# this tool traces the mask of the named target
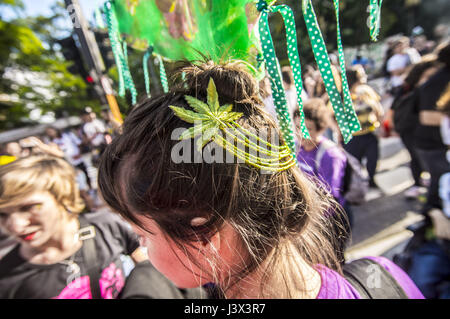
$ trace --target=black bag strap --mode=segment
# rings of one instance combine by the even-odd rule
[[[363,299],[408,299],[408,297],[402,288],[392,276],[383,266],[372,260],[366,258],[362,258],[351,262],[344,265],[343,270],[344,276],[359,293]],[[374,274],[369,268],[374,266],[376,266],[379,271],[377,275],[379,279],[379,287],[372,287],[368,282],[369,276]]]
[[[94,240],[96,234],[94,226],[89,223],[84,217],[85,216],[80,215],[79,218],[80,226],[79,237],[83,242],[82,248],[82,252],[85,262],[87,266],[87,271],[89,278],[92,297],[94,299],[101,299],[101,292],[99,282],[101,276],[101,272],[97,263],[97,256],[96,251],[95,238]]]

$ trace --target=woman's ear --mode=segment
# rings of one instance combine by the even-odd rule
[[[196,217],[192,219],[190,223],[192,227],[198,227],[204,225],[208,220],[206,218],[202,217]]]

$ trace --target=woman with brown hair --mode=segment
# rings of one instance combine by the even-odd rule
[[[422,185],[421,173],[426,170],[417,152],[417,148],[415,144],[415,137],[413,133],[419,124],[419,113],[418,109],[419,95],[419,87],[427,81],[439,68],[439,63],[436,56],[431,54],[424,56],[420,62],[411,66],[407,74],[403,84],[394,100],[391,107],[391,115],[393,119],[394,128],[400,137],[411,157],[410,167],[414,181],[414,185],[405,191],[405,197],[411,199],[416,198],[422,194],[426,193],[426,188]]]
[[[209,62],[184,66],[185,81],[164,95],[143,100],[129,115],[124,122],[123,133],[108,146],[101,160],[99,171],[99,187],[107,203],[131,223],[136,232],[145,238],[149,258],[155,267],[179,287],[188,288],[213,283],[224,298],[360,298],[361,296],[351,284],[343,278],[330,233],[331,223],[324,213],[336,205],[332,198],[319,189],[300,172],[290,152],[284,153],[285,144],[275,123],[263,109],[256,80],[247,73],[241,64],[231,62],[218,65]],[[271,145],[273,157],[252,156],[253,138],[260,144]],[[226,144],[220,134],[241,136],[246,131],[248,138],[243,137],[245,150],[240,150],[232,144]],[[421,299],[421,294],[408,278],[402,286],[411,288],[407,296]],[[206,160],[207,154],[220,153],[220,148],[227,150],[227,156],[217,156],[212,160]],[[397,267],[385,259],[378,260],[391,270]],[[212,127],[213,132],[202,134],[202,124]],[[262,131],[276,133],[270,139]],[[194,120],[203,119],[201,124]],[[197,137],[193,144],[191,137]]]
[[[439,184],[439,195],[442,202],[442,209],[433,209],[428,212],[427,217],[428,222],[426,233],[432,235],[422,239],[421,245],[412,253],[410,266],[407,270],[409,275],[427,298],[450,299],[450,195],[450,173],[445,173],[440,177]],[[441,124],[440,129],[443,143],[447,146],[446,160],[450,163],[450,153],[448,149],[450,145],[450,83],[447,87],[437,102],[437,111],[442,112],[440,122]]]

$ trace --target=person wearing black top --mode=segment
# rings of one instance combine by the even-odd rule
[[[436,55],[428,55],[423,57],[421,62],[412,66],[405,79],[402,87],[392,104],[391,108],[393,112],[393,122],[395,131],[399,134],[402,142],[409,153],[411,158],[410,166],[415,185],[405,191],[405,197],[411,199],[416,198],[427,190],[422,185],[421,175],[425,168],[417,152],[416,141],[414,134],[411,134],[417,127],[419,123],[419,113],[418,109],[419,99],[419,87],[438,71],[441,65],[437,60]]]
[[[420,87],[418,91],[419,97],[418,103],[419,119],[419,124],[416,129],[414,135],[418,154],[431,175],[430,185],[428,189],[427,202],[422,212],[425,213],[432,208],[442,208],[439,193],[439,180],[442,175],[450,171],[450,166],[446,158],[447,147],[442,141],[440,130],[440,120],[441,114],[436,108],[436,104],[442,93],[450,81],[450,42],[441,45],[438,49],[438,60],[444,64],[429,80]]]

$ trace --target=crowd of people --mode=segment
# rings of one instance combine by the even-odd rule
[[[344,254],[353,224],[352,205],[360,204],[369,189],[378,189],[375,177],[379,155],[380,130],[387,126],[397,133],[411,156],[411,169],[415,185],[404,194],[413,199],[427,192],[427,200],[421,212],[435,225],[438,220],[440,229],[414,255],[407,270],[382,257],[368,257],[364,261],[381,267],[386,278],[379,290],[391,298],[392,285],[406,298],[446,298],[450,296],[448,234],[442,227],[450,216],[449,180],[450,170],[447,148],[450,143],[450,44],[444,41],[433,48],[425,46],[419,51],[410,46],[410,38],[400,38],[390,44],[385,65],[388,90],[394,101],[388,110],[382,106],[380,94],[367,83],[367,60],[357,55],[346,74],[353,104],[362,129],[347,144],[343,142],[324,83],[318,70],[311,66],[304,67],[302,97],[305,122],[311,138],[302,138],[294,78],[288,66],[281,69],[290,116],[295,126],[297,166],[282,166],[270,175],[245,161],[218,163],[175,163],[172,159],[173,131],[181,127],[191,130],[195,111],[204,119],[225,121],[228,117],[206,112],[208,106],[215,112],[241,114],[237,121],[242,129],[258,131],[267,128],[279,132],[279,145],[283,144],[268,78],[258,83],[240,62],[190,64],[179,70],[184,80],[162,96],[141,99],[120,126],[106,109],[99,120],[90,107],[84,110],[80,127],[63,130],[49,126],[42,137],[30,137],[3,145],[0,159],[0,298],[203,298],[212,296],[226,298],[360,298],[378,296],[360,282],[362,289],[347,274],[352,271]],[[332,67],[333,77],[340,93],[344,87],[335,56]],[[431,175],[428,185],[420,178],[424,171]],[[90,170],[91,165],[98,170],[98,181]]]

